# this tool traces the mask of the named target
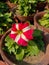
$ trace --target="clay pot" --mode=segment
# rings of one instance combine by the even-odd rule
[[[7,2],[6,2],[10,9],[10,11],[12,11],[13,12],[13,16],[16,17],[14,18],[16,21],[16,18],[20,21],[23,22],[27,20],[32,21],[33,21],[33,18],[35,14],[34,12],[32,15],[28,16],[23,16],[15,14],[14,10],[15,12],[15,10],[17,6],[16,4],[12,3],[8,0]]]
[[[16,13],[16,17],[21,21],[27,21],[25,20],[33,21],[33,20],[35,13],[39,13],[37,12],[42,11],[45,9],[47,2],[42,3],[44,2],[39,2],[38,4],[37,2],[36,12],[29,16],[25,16],[17,15]]]
[[[48,48],[49,46],[48,44],[47,46],[47,42],[46,44],[46,52],[45,52],[43,56],[41,53],[40,59],[38,56],[38,62],[36,59],[35,62],[32,64],[33,63],[28,63],[29,59],[33,60],[31,59],[32,57],[27,60],[27,63],[25,60],[21,61],[16,61],[14,56],[13,55],[9,55],[4,51],[3,51],[2,47],[3,49],[5,37],[10,33],[11,29],[9,29],[2,37],[0,43],[0,49],[1,55],[4,61],[10,65],[43,65],[47,65],[49,61],[48,62],[49,58],[49,55],[48,55],[49,51],[48,53],[47,51],[48,49],[49,50]],[[46,42],[45,36],[44,34],[44,38],[45,42]],[[48,58],[48,61],[47,59]],[[36,61],[37,61],[37,62],[36,63]],[[48,56],[48,57],[47,57],[47,56]]]
[[[27,20],[32,21],[33,21],[33,20],[35,13],[31,14],[33,15],[27,16],[23,16],[16,14],[14,14],[14,11],[17,6],[16,4],[12,3],[8,0],[6,1],[8,2],[6,2],[10,9],[10,11],[12,11],[14,16],[16,17],[14,19],[16,20],[16,18],[20,21],[23,22]],[[40,11],[43,11],[47,3],[47,1],[43,3],[44,2],[41,2],[37,3],[36,12],[36,13]]]
[[[1,38],[3,35],[4,34],[0,34],[0,40]]]
[[[9,7],[11,9],[15,8],[16,6],[17,5],[12,3],[8,0],[6,2],[6,3]]]
[[[49,10],[49,4],[48,2],[45,8],[45,9]]]
[[[0,65],[9,65],[4,62],[0,60]]]
[[[46,0],[47,2],[46,7],[45,8],[49,10],[49,4],[48,0]]]
[[[23,23],[27,21],[31,21],[29,22],[33,24],[34,22],[34,15],[36,14],[34,14],[31,16],[25,16],[15,15],[14,13],[13,20],[14,18],[15,22],[19,23],[17,22],[23,22]]]
[[[49,34],[49,28],[47,28],[43,26],[41,26],[38,22],[39,18],[40,20],[46,12],[41,12],[37,13],[34,17],[34,24],[36,27],[44,32],[48,32]]]
[[[0,34],[0,39],[1,41],[1,37],[4,35]]]
[[[18,20],[22,22],[29,21],[33,21],[33,20],[35,13],[29,16],[25,16],[17,15],[14,17],[19,19]]]

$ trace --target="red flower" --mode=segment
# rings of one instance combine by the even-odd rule
[[[30,40],[34,39],[33,38],[32,33],[33,35],[33,29],[30,28],[29,23],[16,23],[18,24],[13,24],[12,27],[11,31],[10,36],[13,40],[15,40],[16,43],[22,46],[27,46],[29,44],[27,42]]]

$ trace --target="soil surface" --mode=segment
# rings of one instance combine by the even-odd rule
[[[31,64],[35,64],[40,62],[43,58],[45,53],[41,51],[38,56],[33,56],[27,57],[23,60],[26,62]]]

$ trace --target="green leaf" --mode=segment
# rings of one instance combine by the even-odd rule
[[[15,55],[17,51],[17,49],[20,47],[17,45],[18,44],[13,41],[15,40],[12,40],[8,35],[5,40],[6,41],[5,45],[8,49],[8,51],[10,54],[13,53]]]
[[[0,28],[0,34],[3,34],[3,30],[4,29]]]
[[[12,20],[13,19],[9,18],[8,17],[7,22],[12,22]]]
[[[9,48],[8,46],[8,49],[10,53],[11,55],[11,53],[16,54],[16,52],[14,46],[13,46]]]
[[[40,19],[39,21],[40,25],[44,26],[48,24],[49,24],[49,20],[48,19],[41,21]]]
[[[20,48],[22,49],[19,48],[17,51],[16,56],[17,61],[18,60],[22,60],[24,56],[24,49]]]
[[[28,44],[27,50],[29,53],[29,55],[38,55],[39,51],[37,44],[33,41],[29,41],[29,46]]]
[[[17,50],[19,47],[15,42],[15,49]]]
[[[35,29],[34,32],[33,36],[36,37],[37,37],[41,36],[42,38],[42,31],[37,29]]]
[[[29,0],[29,3],[37,3],[37,1],[35,0]]]
[[[9,13],[5,13],[4,16],[6,18],[12,17],[11,16],[12,13],[11,12]]]
[[[43,45],[45,45],[43,40],[37,40],[39,41],[36,40],[37,45],[39,49],[39,50],[44,51],[45,51],[45,46]]]
[[[3,15],[4,14],[0,13],[0,17],[3,17]]]
[[[7,48],[10,49],[14,43],[14,39],[13,41],[8,35],[5,40],[6,41],[5,45],[9,47]]]
[[[14,42],[10,37],[9,35],[8,35],[5,40],[12,43],[13,42]]]
[[[46,12],[43,17],[39,20],[39,24],[45,27],[49,28],[49,11],[48,10],[44,11]]]
[[[6,3],[4,2],[0,2],[0,13],[4,13],[8,11],[9,8],[8,7]]]

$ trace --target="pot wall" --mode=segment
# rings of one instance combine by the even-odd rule
[[[46,12],[41,12],[37,13],[34,17],[34,23],[35,27],[36,27],[44,32],[48,32],[49,34],[49,28],[47,28],[43,26],[41,26],[38,22],[39,18],[40,20]]]

